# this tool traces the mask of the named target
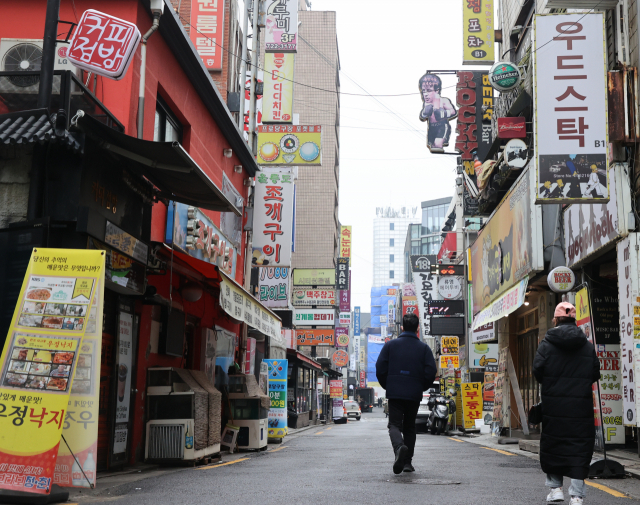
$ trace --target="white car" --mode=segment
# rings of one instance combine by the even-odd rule
[[[361,409],[357,401],[344,401],[343,405],[347,416],[347,418],[355,417],[356,421],[361,419]]]

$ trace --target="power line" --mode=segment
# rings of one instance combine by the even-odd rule
[[[349,93],[333,90],[329,90],[301,83],[278,75],[277,78],[297,85],[324,92],[333,93],[341,95],[356,96],[361,96],[365,97],[372,96],[369,94],[363,94]],[[219,44],[216,41],[200,31],[187,20],[178,13],[179,18],[187,25],[205,38],[209,40],[224,51],[237,58],[241,57],[230,50]],[[377,95],[375,96],[388,97],[394,97],[420,95],[419,91],[418,93],[389,94]],[[273,76],[274,74],[255,64],[255,68]],[[247,66],[254,66],[251,61],[246,61]]]

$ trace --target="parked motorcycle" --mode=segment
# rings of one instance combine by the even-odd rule
[[[451,415],[455,412],[456,408],[455,403],[452,397],[454,393],[450,389],[448,397],[441,394],[434,394],[430,397],[429,402],[430,415],[428,425],[431,434],[441,434],[447,432]]]

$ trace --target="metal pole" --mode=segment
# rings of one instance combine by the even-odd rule
[[[39,108],[49,108],[52,90],[55,59],[55,54],[60,3],[60,0],[48,0],[47,3],[43,41],[43,53],[40,74],[40,79],[37,106]]]
[[[253,13],[252,36],[252,61],[250,89],[249,129],[248,138],[249,146],[252,152],[254,151],[255,120],[256,97],[255,92],[257,73],[257,61],[259,45],[259,29],[258,25],[259,9],[259,0],[253,0]]]
[[[143,139],[144,129],[144,108],[145,96],[146,74],[146,58],[147,42],[149,38],[158,28],[162,12],[154,12],[153,17],[153,22],[152,26],[145,34],[142,38],[140,71],[139,94],[138,114],[137,121],[137,139]]]
[[[239,128],[244,132],[244,115],[245,101],[246,71],[247,47],[247,39],[249,11],[249,2],[252,0],[244,0],[244,16],[242,32],[242,47],[241,60],[240,77],[241,85],[240,108],[238,123]]]

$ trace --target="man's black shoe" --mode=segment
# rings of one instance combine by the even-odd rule
[[[402,473],[404,467],[405,461],[408,451],[408,447],[404,445],[401,445],[396,452],[395,463],[394,461],[393,470],[394,474],[398,474]]]
[[[415,468],[412,466],[411,462],[406,462],[403,469],[403,472],[415,472]]]

